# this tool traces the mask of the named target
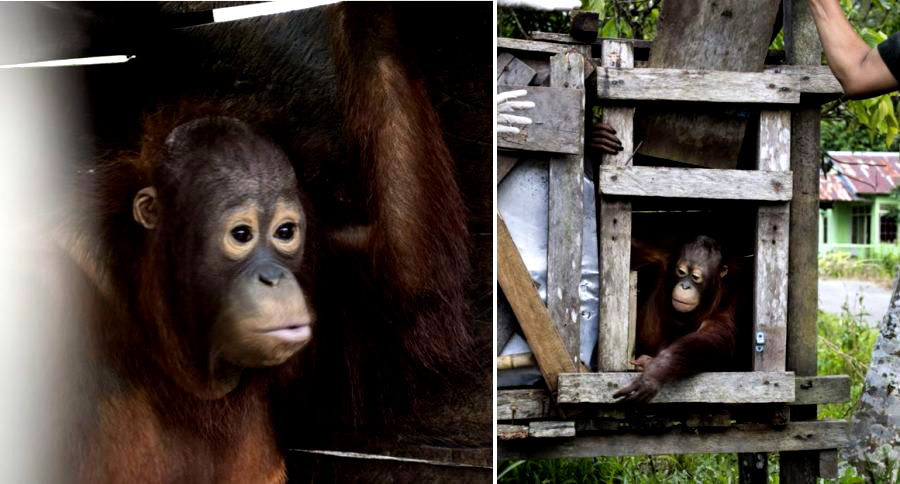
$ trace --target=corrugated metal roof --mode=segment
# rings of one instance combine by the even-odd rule
[[[820,200],[831,201],[848,201],[861,200],[860,195],[872,195],[889,194],[900,182],[900,153],[894,152],[827,152],[834,162],[834,168],[824,176],[820,176]]]

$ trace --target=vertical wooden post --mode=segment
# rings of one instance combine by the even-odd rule
[[[819,151],[819,105],[801,105],[792,115],[791,161],[793,173],[793,195],[791,206],[789,273],[787,369],[794,371],[799,376],[816,375],[816,359],[817,278],[818,192],[820,156]],[[802,65],[819,65],[821,61],[821,50],[816,29],[807,0],[784,0],[785,47],[788,63]],[[780,452],[780,480],[784,483],[816,483],[819,459],[817,451]],[[816,405],[791,407],[790,417],[792,421],[817,419]]]
[[[624,371],[628,369],[627,363],[633,355],[628,353],[628,348],[633,347],[633,341],[629,341],[629,306],[631,229],[632,223],[631,203],[627,201],[611,200],[598,192],[597,200],[600,288],[598,351],[598,371]],[[615,155],[604,155],[602,163],[606,165],[630,165],[634,150],[633,139],[634,108],[604,107],[603,120],[615,130],[624,148],[621,152]],[[606,39],[603,43],[602,63],[604,67],[630,68],[634,66],[632,47],[630,43]],[[598,78],[598,84],[604,81]]]
[[[754,325],[753,334],[753,371],[784,371],[786,363],[788,285],[787,280],[788,264],[790,205],[785,203],[761,205],[758,210],[756,251],[755,256]],[[791,111],[762,111],[760,115],[758,158],[758,169],[769,171],[790,171],[791,123]],[[761,333],[763,345],[757,346],[757,336]]]
[[[577,368],[580,343],[580,311],[579,288],[581,277],[583,215],[583,155],[562,155],[551,158],[549,164],[549,220],[547,290],[547,307],[570,355],[573,355]],[[585,103],[584,88],[584,57],[575,51],[553,56],[550,61],[550,87],[581,90],[582,111]],[[584,126],[578,126],[582,134],[580,144],[583,145]]]
[[[768,482],[768,459],[766,453],[739,453],[739,484],[755,484]]]
[[[788,263],[790,205],[785,203],[759,205],[758,209],[755,257],[755,277],[753,330],[751,343],[753,347],[753,371],[784,371],[786,366],[786,354],[788,287],[787,281]],[[791,123],[791,112],[785,111],[761,111],[760,116],[757,157],[757,169],[768,171],[790,171]],[[739,453],[740,482],[745,483],[768,482],[767,453]]]

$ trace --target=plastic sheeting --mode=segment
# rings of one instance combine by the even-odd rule
[[[546,160],[532,160],[522,159],[498,187],[498,208],[522,257],[524,263],[537,286],[540,297],[546,303],[549,183],[548,164]],[[596,229],[596,213],[593,182],[585,176],[584,185],[584,206],[582,275],[579,287],[580,309],[580,360],[589,367],[597,344],[599,289],[598,256]],[[498,371],[498,386],[504,387],[536,384],[541,378],[540,371],[535,367]],[[503,348],[501,355],[532,353],[519,329]]]

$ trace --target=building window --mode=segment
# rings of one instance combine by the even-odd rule
[[[823,217],[823,244],[827,244],[828,242],[828,217],[826,216],[827,217]]]
[[[890,208],[882,208],[881,212],[879,215],[880,237],[880,242],[891,243],[895,243],[897,240],[897,214],[896,209]]]
[[[851,243],[856,244],[866,245],[870,244],[869,235],[871,231],[871,206],[853,206],[851,214]]]

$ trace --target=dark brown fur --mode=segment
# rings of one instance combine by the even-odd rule
[[[286,435],[284,442],[326,447],[330,439],[322,433],[383,427],[397,414],[407,412],[420,393],[444,386],[470,363],[471,335],[465,293],[469,265],[466,214],[439,122],[420,75],[411,65],[397,40],[391,5],[352,4],[330,7],[325,16],[337,84],[335,92],[318,93],[315,103],[336,105],[343,124],[296,129],[290,123],[303,123],[303,116],[258,98],[227,95],[166,101],[166,107],[146,120],[141,152],[101,166],[95,175],[104,196],[92,211],[100,228],[99,238],[109,243],[114,251],[75,241],[73,255],[88,271],[105,299],[96,318],[100,363],[124,372],[139,385],[122,387],[114,377],[99,379],[101,436],[85,447],[86,481],[127,480],[140,473],[141,481],[172,480],[227,482],[280,481],[283,467],[281,455],[273,440],[274,429]],[[307,275],[315,280],[311,298],[319,316],[313,345],[279,371],[253,370],[247,384],[219,399],[203,400],[184,391],[175,381],[188,379],[173,349],[188,343],[148,322],[140,325],[124,324],[137,306],[140,314],[163,314],[170,309],[158,293],[167,287],[165,268],[174,262],[162,254],[140,256],[140,230],[131,219],[129,203],[135,192],[149,183],[155,149],[168,130],[187,119],[220,114],[254,120],[285,146],[314,205],[340,202],[340,209],[324,208],[320,226],[309,229],[310,250],[317,262]],[[278,390],[279,424],[272,428],[270,394],[273,384]],[[126,294],[124,276],[141,279],[139,294]],[[332,146],[324,133],[342,128],[343,146]],[[324,160],[338,160],[339,165],[326,165]],[[295,366],[303,367],[295,379]]]
[[[634,239],[632,245],[632,266],[636,269],[651,267],[654,271],[645,273],[656,280],[653,290],[644,302],[639,306],[635,363],[644,370],[632,384],[616,393],[627,401],[644,402],[653,398],[661,385],[699,372],[727,369],[733,361],[737,331],[735,321],[736,299],[720,275],[723,269],[721,249],[713,239],[701,236],[673,253],[647,246]],[[675,275],[675,266],[681,257],[703,264],[704,282],[701,288],[700,305],[692,311],[684,313],[674,310],[672,300],[672,289],[678,281]]]

